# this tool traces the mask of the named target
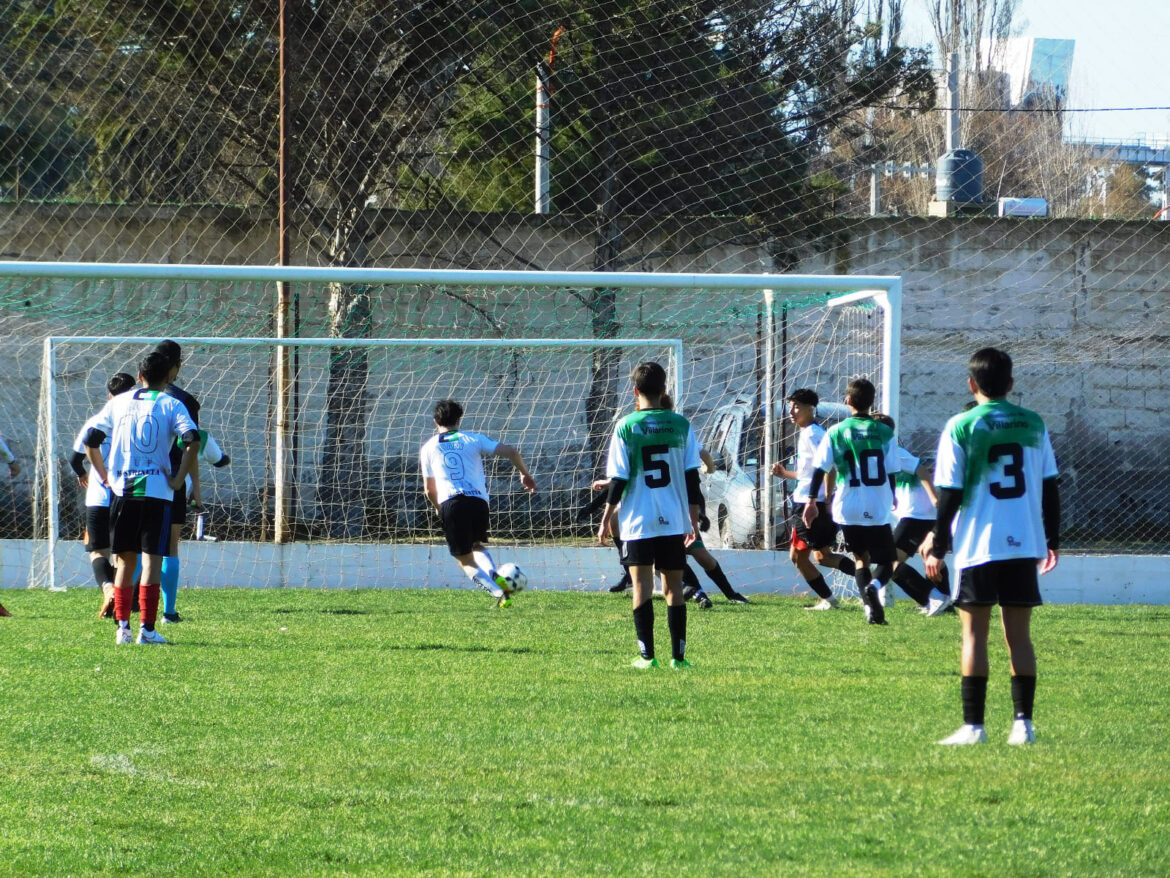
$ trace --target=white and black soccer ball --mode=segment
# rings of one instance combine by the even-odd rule
[[[497,574],[504,579],[507,584],[507,589],[512,592],[518,592],[524,590],[528,584],[528,579],[526,575],[519,566],[510,562],[502,565],[497,569]]]

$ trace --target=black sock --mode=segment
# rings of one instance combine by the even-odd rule
[[[823,599],[828,600],[832,598],[832,592],[826,581],[822,575],[818,575],[814,580],[808,581],[808,585],[817,595]]]
[[[684,563],[682,575],[682,580],[684,588],[693,589],[696,591],[701,591],[701,584],[696,573],[693,570],[688,563]]]
[[[91,562],[91,564],[96,582],[99,588],[114,581],[114,571],[112,565],[109,560],[103,557],[98,557]]]
[[[864,598],[866,588],[872,583],[872,575],[868,565],[863,565],[855,569],[854,576],[858,589],[860,595]]]
[[[1011,692],[1015,715],[1015,719],[1032,719],[1036,682],[1036,676],[1017,675],[1011,677]]]
[[[984,725],[984,719],[988,677],[964,676],[961,679],[961,693],[963,716],[964,723],[972,725]]]
[[[891,580],[899,586],[914,600],[921,606],[927,605],[933,584],[915,569],[907,564],[903,563],[895,571]]]
[[[851,558],[841,557],[838,563],[837,570],[843,574],[849,576],[855,576],[856,566]]]
[[[668,627],[670,635],[672,658],[679,661],[684,659],[686,635],[686,627],[687,609],[685,604],[667,606]]]
[[[885,586],[892,580],[893,570],[892,564],[882,564],[875,565],[874,576],[877,588],[881,588]]]
[[[643,658],[651,659],[655,657],[654,646],[654,617],[653,602],[651,598],[633,610],[634,625],[640,652]]]
[[[725,596],[729,598],[737,595],[723,571],[720,565],[716,563],[715,567],[710,570],[705,571],[707,575],[718,587]]]

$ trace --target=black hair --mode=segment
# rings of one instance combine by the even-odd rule
[[[981,393],[990,398],[1004,398],[1011,389],[1013,383],[1012,372],[1012,358],[1005,352],[992,347],[986,347],[975,352],[969,361],[968,366],[969,375]]]
[[[787,398],[790,401],[805,405],[809,405],[815,407],[819,405],[819,396],[814,390],[807,388],[800,388],[793,391]]]
[[[892,430],[895,429],[895,420],[890,415],[883,413],[875,412],[871,415],[874,420],[886,425]]]
[[[450,429],[457,427],[464,413],[462,406],[456,401],[452,399],[442,399],[434,405],[433,417],[437,425]]]
[[[133,388],[137,383],[134,377],[127,373],[123,372],[118,372],[111,376],[107,383],[107,390],[110,395],[115,396],[125,392]]]
[[[673,399],[670,394],[665,392],[660,395],[659,404],[660,408],[668,410],[674,410],[674,405]]]
[[[639,364],[632,373],[632,378],[635,388],[639,393],[648,398],[658,398],[666,392],[667,378],[664,368],[656,362],[648,361]]]
[[[868,412],[874,404],[876,393],[874,386],[867,378],[855,378],[849,382],[846,391],[846,395],[850,402],[852,407],[862,412]]]
[[[153,349],[167,358],[171,366],[181,365],[182,361],[182,357],[181,346],[173,340],[168,339],[158,343]]]
[[[139,373],[149,386],[155,385],[166,381],[172,367],[172,363],[165,354],[156,350],[149,353],[142,359],[139,365]]]

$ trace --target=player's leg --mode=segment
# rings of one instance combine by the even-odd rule
[[[713,606],[709,597],[704,591],[697,575],[689,564],[684,562],[683,570],[681,572],[681,588],[684,601],[693,600],[701,609],[709,609]]]
[[[706,574],[717,586],[730,603],[748,604],[748,599],[734,589],[718,561],[705,547],[701,540],[696,539],[687,549],[689,555],[693,557]]]
[[[818,603],[805,609],[826,610],[837,608],[838,603],[830,587],[809,556],[819,559],[827,553],[839,558],[827,548],[835,542],[838,529],[826,507],[821,509],[811,528],[806,526],[800,514],[794,514],[791,519],[792,527],[790,557],[802,577],[811,589],[820,599]],[[849,570],[852,574],[852,563]],[[824,503],[817,506],[824,507]]]
[[[618,582],[613,586],[609,588],[609,593],[619,593],[630,588],[632,583],[623,548],[623,542],[617,534],[612,534],[613,543],[617,551],[619,563],[622,568],[622,575]]]
[[[177,594],[180,577],[180,567],[179,548],[187,513],[187,493],[185,485],[175,492],[172,502],[171,525],[166,548],[162,562],[160,581],[163,605],[162,621],[171,624],[181,622],[177,609]]]
[[[112,555],[116,558],[114,584],[114,616],[117,626],[116,644],[133,643],[133,638],[129,626],[129,622],[136,584],[135,573],[138,560],[140,541],[139,533],[140,509],[138,503],[114,495],[111,499],[109,529]]]
[[[967,745],[985,742],[984,717],[989,666],[987,648],[987,641],[992,608],[996,601],[996,586],[987,569],[990,565],[981,565],[963,570],[956,602],[962,629],[962,645],[960,665],[963,724],[955,733],[939,742],[944,745]]]
[[[164,644],[168,642],[155,629],[160,607],[162,570],[165,553],[170,549],[172,533],[172,501],[150,498],[145,498],[137,502],[143,506],[141,529],[142,576],[139,586],[139,599],[141,611],[141,626],[137,642],[141,644]]]
[[[114,598],[114,570],[111,562],[110,541],[109,506],[86,506],[85,545],[95,582],[103,596],[97,618],[112,618]]]
[[[671,667],[676,669],[690,667],[685,657],[687,612],[686,604],[682,591],[682,569],[685,565],[686,553],[684,537],[680,535],[655,538],[655,561],[660,574],[664,598],[667,606],[667,618],[671,644]]]
[[[1011,690],[1014,712],[1013,724],[1008,743],[1018,745],[1032,743],[1035,739],[1032,723],[1037,674],[1037,663],[1030,629],[1033,608],[1041,604],[1036,565],[1030,558],[1017,561],[1003,562],[1000,594],[1002,627],[1010,658]]]
[[[654,584],[654,568],[652,555],[647,557],[641,552],[642,544],[647,540],[635,540],[626,543],[627,557],[632,585],[631,589],[634,627],[640,656],[632,662],[634,667],[644,669],[659,666],[655,656],[653,594]]]

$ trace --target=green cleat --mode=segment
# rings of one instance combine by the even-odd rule
[[[679,660],[671,658],[670,667],[673,669],[684,669],[691,668],[692,664],[688,661],[684,659]]]
[[[512,599],[510,594],[506,593],[498,598],[497,597],[496,608],[506,608],[512,606]]]
[[[647,669],[660,667],[659,666],[656,658],[649,658],[637,657],[632,663],[632,667],[639,669]]]

